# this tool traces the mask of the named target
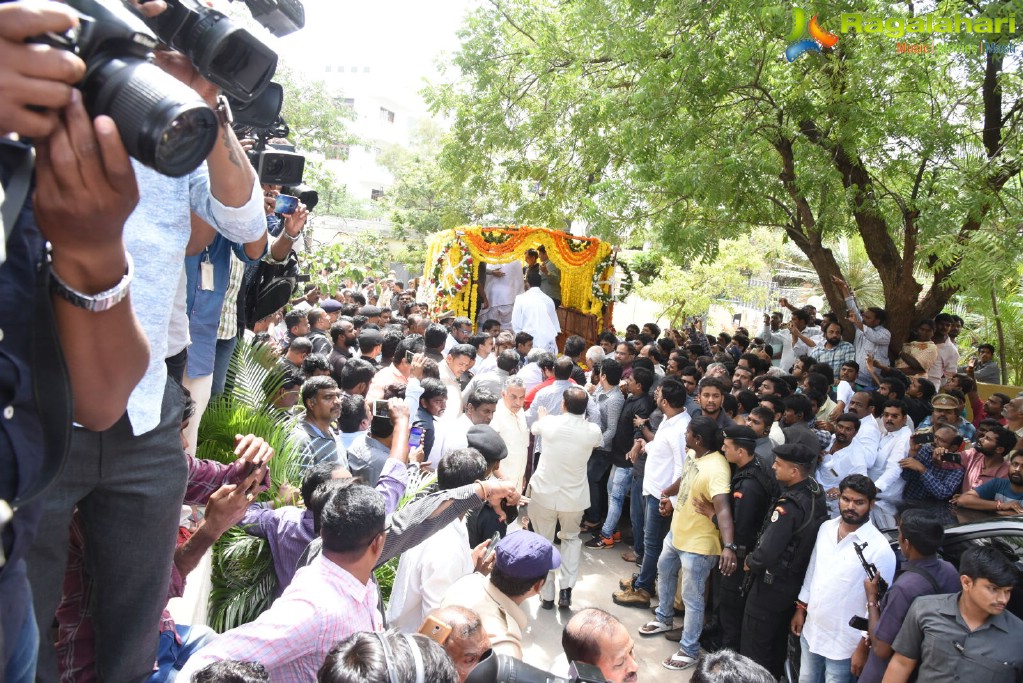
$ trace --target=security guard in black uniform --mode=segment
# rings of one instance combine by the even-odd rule
[[[782,493],[769,512],[756,548],[746,558],[748,592],[744,612],[740,652],[765,667],[776,677],[781,677],[786,654],[790,621],[796,607],[796,601],[814,547],[819,526],[829,518],[824,490],[811,475],[818,462],[818,454],[801,444],[784,444],[774,448],[775,462],[773,467],[777,481],[782,487]]]
[[[724,437],[722,451],[733,468],[730,499],[734,533],[734,546],[740,568],[728,576],[721,575],[719,571],[715,571],[715,583],[717,590],[717,614],[721,632],[721,647],[739,651],[744,614],[745,596],[741,590],[746,572],[742,568],[746,556],[756,545],[757,538],[771,504],[779,494],[779,488],[773,474],[760,463],[755,456],[757,436],[751,428],[744,426],[734,426],[723,430]]]

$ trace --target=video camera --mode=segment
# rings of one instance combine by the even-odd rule
[[[508,655],[492,653],[480,661],[472,670],[466,678],[465,683],[607,683],[605,678],[598,667],[580,662],[572,662],[570,666],[569,677],[559,677]]]
[[[168,9],[156,17],[146,19],[131,13],[116,0],[65,0],[79,15],[79,26],[63,34],[45,34],[32,40],[73,52],[86,62],[86,74],[79,86],[89,116],[108,115],[115,121],[126,149],[133,158],[163,174],[175,177],[186,175],[200,165],[215,145],[219,123],[214,112],[194,91],[151,63],[153,51],[163,43],[186,54],[205,79],[221,87],[239,105],[260,101],[277,67],[277,55],[257,38],[218,11],[203,6],[196,0],[167,0]],[[304,11],[298,0],[244,0],[256,19],[279,36],[304,26]]]
[[[285,186],[297,186],[298,191],[306,193],[314,206],[318,198],[315,191],[307,186],[302,186],[305,157],[295,151],[294,145],[286,142],[290,129],[284,119],[278,115],[272,126],[262,128],[236,127],[236,133],[241,137],[255,138],[255,144],[247,154],[258,175],[260,183]],[[298,196],[292,190],[284,193]]]

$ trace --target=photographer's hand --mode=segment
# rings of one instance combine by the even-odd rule
[[[91,122],[76,89],[51,136],[36,143],[36,186],[33,199],[35,218],[41,232],[52,244],[52,268],[70,288],[85,294],[96,294],[116,286],[125,277],[127,262],[122,237],[124,224],[139,199],[133,168],[113,120],[104,115]],[[92,312],[75,306],[59,296],[53,298],[60,339],[69,370],[77,421],[92,431],[106,430],[123,415],[129,395],[143,375],[148,364],[149,346],[133,312],[129,295],[105,312]]]
[[[71,102],[72,86],[84,77],[85,65],[81,59],[68,51],[46,45],[25,43],[26,39],[49,32],[63,33],[77,24],[75,12],[57,3],[40,3],[33,5],[17,2],[0,4],[0,135],[13,132],[25,137],[42,138],[50,135],[59,124],[59,112]]]

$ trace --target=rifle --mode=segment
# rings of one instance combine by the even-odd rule
[[[880,602],[888,589],[888,585],[884,578],[880,576],[875,564],[867,562],[863,554],[863,549],[867,547],[869,543],[858,544],[853,542],[854,549],[869,579],[873,579],[876,575],[878,578],[878,601]]]

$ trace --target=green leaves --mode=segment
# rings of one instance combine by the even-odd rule
[[[735,239],[762,225],[784,231],[815,264],[831,263],[823,246],[858,231],[879,281],[883,301],[914,304],[920,291],[918,260],[944,284],[925,306],[938,309],[958,282],[953,273],[976,258],[1005,258],[970,246],[979,228],[1021,213],[1018,203],[999,199],[1018,184],[1020,145],[1018,105],[1023,92],[1018,72],[990,68],[989,60],[974,54],[899,54],[894,39],[878,35],[843,33],[833,51],[807,54],[790,64],[782,55],[791,25],[790,6],[668,0],[656,3],[625,1],[560,3],[549,0],[508,0],[478,9],[464,28],[462,50],[453,57],[459,79],[430,87],[426,95],[438,112],[454,117],[452,134],[444,149],[444,164],[465,179],[485,178],[489,187],[519,187],[515,214],[539,221],[586,220],[592,233],[619,243],[637,231],[649,231],[678,264],[714,254],[721,239]],[[804,7],[834,32],[843,10],[898,15],[903,8],[877,2]],[[983,12],[1002,15],[1009,3],[992,1]],[[931,41],[941,45],[976,39],[951,35]],[[973,8],[955,3],[942,11],[971,14]],[[1002,146],[987,144],[996,129]],[[833,272],[818,272],[825,283]]]

